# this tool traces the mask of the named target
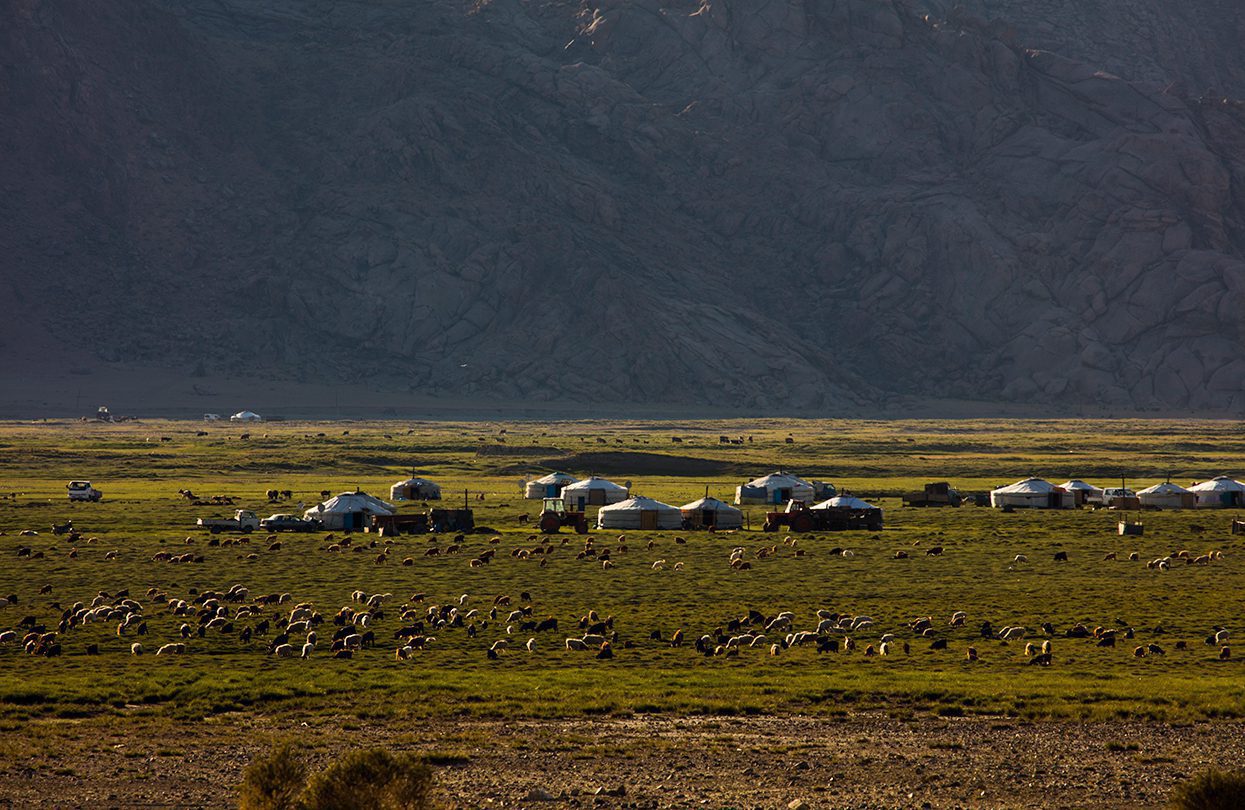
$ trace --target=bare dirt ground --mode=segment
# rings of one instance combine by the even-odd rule
[[[292,721],[236,716],[188,726],[153,719],[140,731],[127,719],[125,732],[103,720],[43,722],[0,737],[6,750],[0,778],[0,805],[16,807],[221,807],[235,804],[235,788],[249,759],[280,739],[297,739],[313,766],[356,746],[378,746],[426,754],[437,767],[437,780],[445,805],[464,808],[551,807],[653,808],[657,807],[776,808],[801,799],[808,808],[1161,807],[1177,783],[1211,766],[1227,766],[1245,747],[1245,723],[1211,723],[1183,726],[1138,722],[1080,724],[973,718],[895,718],[859,715],[839,718],[777,717],[589,719],[515,722],[471,720],[403,725],[318,717]],[[24,756],[14,736],[30,746]],[[53,763],[34,753],[36,747],[53,758]]]

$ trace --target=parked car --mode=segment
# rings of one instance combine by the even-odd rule
[[[263,530],[271,532],[289,531],[294,532],[302,532],[319,531],[324,527],[322,521],[312,518],[304,518],[294,514],[277,513],[261,520],[259,524]]]
[[[67,486],[69,501],[83,501],[98,502],[102,497],[102,492],[92,486],[91,482],[87,481],[71,481]]]

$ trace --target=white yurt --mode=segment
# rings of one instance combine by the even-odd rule
[[[1200,508],[1236,508],[1245,506],[1245,484],[1223,474],[1208,481],[1189,487],[1189,491],[1194,493],[1197,499],[1196,506]]]
[[[392,505],[361,491],[342,493],[304,512],[304,517],[321,520],[325,529],[332,530],[360,530],[369,525],[371,515],[393,515],[397,509]]]
[[[1027,508],[1070,509],[1076,507],[1076,495],[1041,478],[1032,477],[1010,485],[993,490],[990,494],[991,506],[995,508]]]
[[[525,485],[524,494],[525,499],[538,499],[559,497],[562,493],[563,488],[570,484],[576,483],[577,479],[569,474],[561,472],[554,472],[529,482]]]
[[[1192,492],[1178,485],[1168,482],[1164,482],[1137,492],[1137,497],[1143,508],[1168,509],[1176,509],[1195,508],[1197,504],[1197,496]]]
[[[743,527],[743,515],[742,511],[726,503],[711,497],[707,496],[680,507],[680,511],[684,519],[691,528],[700,528],[731,529]]]
[[[635,496],[622,501],[602,507],[598,512],[597,525],[599,529],[640,529],[644,530],[679,529],[683,526],[683,515],[678,508],[641,496]]]
[[[588,506],[596,505],[601,506],[618,503],[627,500],[629,493],[628,488],[599,477],[592,477],[564,486],[561,493],[566,502],[566,509],[573,511],[582,511]]]
[[[239,422],[255,422],[262,421],[262,417],[254,412],[248,410],[244,410],[230,416],[230,421]]]
[[[860,499],[849,495],[836,496],[814,505],[808,508],[816,510],[827,509],[872,510],[881,511],[879,507],[866,501]]]
[[[406,480],[396,483],[391,487],[391,498],[395,500],[441,500],[441,486],[428,480],[416,477],[412,477]]]
[[[1102,489],[1098,488],[1079,479],[1072,479],[1059,486],[1063,489],[1073,493],[1076,497],[1079,504],[1088,503],[1102,503],[1104,494]]]
[[[736,488],[736,504],[770,504],[779,505],[795,499],[809,504],[814,498],[814,486],[796,476],[781,472],[776,472],[760,477]]]

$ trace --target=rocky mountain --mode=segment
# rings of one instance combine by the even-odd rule
[[[0,326],[5,354],[36,359],[9,380],[55,367],[171,369],[188,379],[244,375],[444,397],[857,413],[935,399],[1036,404],[1057,413],[1075,407],[1233,412],[1245,409],[1245,48],[1245,10],[1235,1],[1091,0],[423,0],[185,0],[178,2],[0,1],[0,249],[9,315]]]

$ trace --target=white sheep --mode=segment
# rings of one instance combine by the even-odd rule
[[[495,651],[508,649],[509,645],[508,640],[504,639],[500,639],[495,641],[491,647],[492,650]]]
[[[599,647],[606,640],[604,636],[599,634],[585,634],[581,640],[587,645],[594,647]]]
[[[172,655],[183,654],[185,651],[185,645],[181,643],[169,643],[157,648],[156,655]]]
[[[1024,563],[1029,561],[1026,555],[1019,553],[1013,558],[1013,563]]]
[[[315,647],[315,643],[309,641],[303,645],[302,650],[301,657],[305,659],[310,658],[313,651]]]
[[[525,645],[528,652],[531,652],[535,650],[536,642],[536,638],[529,638]]]
[[[749,645],[751,647],[763,646],[767,641],[767,637],[764,635],[758,635],[753,637]]]
[[[144,646],[140,643],[136,642],[131,645],[131,654],[135,656],[143,655],[144,651]]]
[[[660,559],[653,562],[652,566],[652,570],[660,570],[664,567],[666,563],[666,559]]]
[[[292,645],[288,644],[281,644],[274,648],[273,655],[280,658],[289,658],[295,656],[295,651]]]
[[[584,651],[588,649],[588,645],[583,640],[576,638],[567,638],[565,641],[565,645],[568,650]]]
[[[676,562],[674,565],[674,571],[682,571],[684,568],[684,562]]]

